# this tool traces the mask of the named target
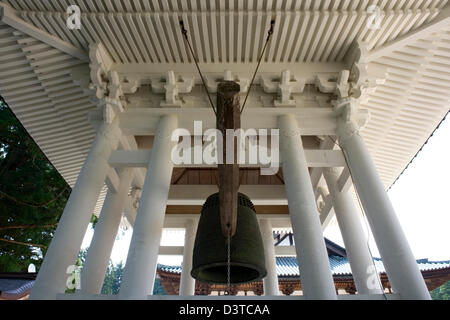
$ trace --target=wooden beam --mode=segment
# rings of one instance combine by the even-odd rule
[[[64,41],[57,37],[46,32],[23,20],[15,9],[3,2],[0,2],[0,21],[1,21],[15,29],[20,31],[28,35],[68,54],[85,62],[89,62],[89,58],[87,52],[75,46],[70,43]]]
[[[238,147],[238,141],[235,136],[227,137],[227,130],[231,130],[235,131],[241,128],[241,126],[240,85],[233,81],[225,81],[218,84],[217,93],[216,116],[216,128],[222,133],[223,141],[222,148],[223,162],[218,164],[219,206],[222,233],[226,237],[232,237],[236,233],[237,221],[238,198],[239,180]],[[232,141],[233,150],[229,150],[230,138]],[[234,162],[229,163],[231,157]],[[232,152],[231,156],[227,152]]]

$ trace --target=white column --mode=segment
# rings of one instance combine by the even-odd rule
[[[367,237],[363,230],[360,217],[350,193],[348,192],[343,193],[339,191],[337,184],[339,176],[339,168],[324,168],[323,173],[330,193],[336,216],[345,246],[348,258],[357,290],[359,294],[382,294],[382,289],[380,280],[378,275],[374,269],[374,263],[369,250]]]
[[[158,254],[165,213],[173,166],[171,159],[171,152],[176,143],[171,141],[172,132],[177,128],[177,118],[174,114],[161,117],[154,141],[138,211],[135,221],[133,231],[130,247],[128,254],[121,287],[119,295],[119,299],[146,299],[148,294],[152,293],[154,285]]]
[[[192,267],[192,260],[195,240],[198,222],[198,219],[191,219],[186,222],[184,250],[183,251],[183,260],[181,276],[180,282],[179,295],[184,296],[191,296],[195,295],[195,280],[190,274]]]
[[[305,157],[299,128],[295,119],[292,114],[278,117],[278,122],[280,130],[280,153],[291,221],[293,229],[297,256],[300,269],[301,281],[304,294],[307,299],[337,299],[334,283],[320,222],[319,215]]]
[[[69,266],[75,264],[77,256],[97,201],[100,192],[103,186],[109,168],[108,161],[111,151],[117,147],[119,139],[120,133],[118,126],[118,118],[111,124],[103,123],[99,129],[67,203],[52,241],[46,254],[30,296],[30,299],[55,299],[58,293],[64,293],[66,286],[66,281],[69,276],[66,271]]]
[[[337,134],[341,145],[346,155],[349,167],[353,177],[355,186],[360,198],[370,225],[388,276],[393,289],[404,299],[431,299],[423,278],[400,224],[375,165],[359,132],[359,128],[353,120],[345,121],[345,118],[339,118]]]
[[[276,267],[276,258],[275,254],[273,233],[271,221],[267,219],[261,219],[259,223],[265,252],[265,264],[267,275],[263,280],[264,296],[279,296],[279,288],[278,277]]]
[[[87,253],[86,259],[81,272],[81,285],[80,292],[84,294],[100,294],[112,250],[120,223],[132,178],[132,168],[126,168],[119,174],[120,182],[117,192],[109,189],[105,199],[99,219],[95,227],[94,235]]]

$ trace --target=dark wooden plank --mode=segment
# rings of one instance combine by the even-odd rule
[[[257,170],[252,169],[248,169],[247,172],[247,184],[250,185],[257,185],[259,181],[259,169]]]
[[[174,168],[173,171],[171,182],[171,184],[178,184],[180,180],[185,173],[186,172],[186,168]]]
[[[236,82],[230,81],[225,81],[218,84],[217,95],[217,109],[216,125],[218,130],[222,133],[223,139],[223,156],[224,164],[218,164],[219,188],[219,200],[220,206],[221,228],[225,237],[231,236],[235,235],[237,220],[238,190],[239,188],[239,166],[237,162],[237,139],[233,135],[234,143],[234,164],[227,164],[227,154],[226,149],[227,143],[226,130],[231,129],[235,130],[240,128],[240,107],[239,98],[240,86]]]
[[[188,174],[188,183],[194,185],[199,185],[200,183],[200,179],[199,170],[195,169],[189,169]]]
[[[211,185],[212,183],[212,170],[208,169],[200,169],[199,172],[199,184],[204,185]]]

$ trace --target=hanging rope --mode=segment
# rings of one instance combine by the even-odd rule
[[[241,109],[241,115],[244,110],[247,100],[248,97],[251,90],[257,73],[265,51],[273,33],[274,28],[275,20],[271,20],[271,23],[267,38],[264,46],[258,61],[258,63],[254,73],[245,98],[243,105]]]
[[[229,235],[227,239],[227,295],[230,295],[231,293],[231,253],[230,254],[231,248],[231,236]]]
[[[180,23],[181,31],[185,38],[189,48],[191,54],[196,66],[201,79],[203,84],[203,86],[207,94],[209,101],[214,112],[217,117],[217,115],[216,109],[213,103],[209,93],[203,76],[199,66],[198,63],[197,59],[188,38],[188,33],[184,26],[184,24],[183,20],[180,20]]]

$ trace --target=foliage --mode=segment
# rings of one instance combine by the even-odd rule
[[[115,264],[109,259],[109,264],[106,272],[103,284],[101,291],[101,294],[108,295],[115,295],[119,294],[120,287],[123,277],[124,266],[122,262]],[[76,264],[76,265],[80,267],[78,271],[79,273],[85,262],[88,248],[80,251]],[[165,295],[166,293],[159,280],[160,279],[155,279],[154,289],[153,294],[161,295]],[[76,289],[70,289],[66,288],[66,293],[74,293]],[[77,277],[73,277],[73,285],[76,278]]]
[[[2,99],[0,99],[0,272],[27,272],[28,265],[33,262],[38,270],[53,235],[70,193],[70,187],[51,164]]]
[[[433,300],[450,300],[450,280],[443,285],[430,292]]]
[[[111,260],[110,259],[107,271],[105,277],[101,292],[102,294],[111,295],[115,295],[119,293],[120,285],[122,281],[124,267],[121,261],[116,265],[113,264]]]

